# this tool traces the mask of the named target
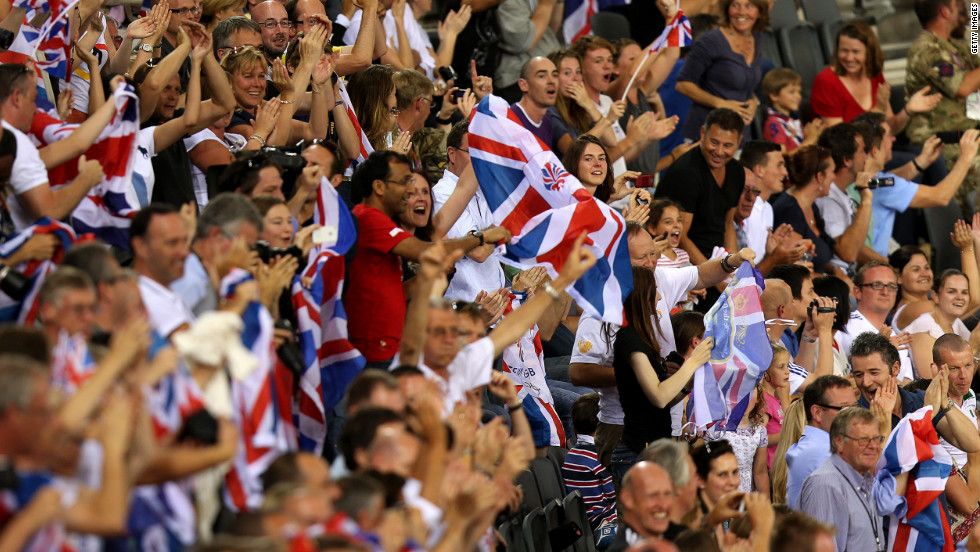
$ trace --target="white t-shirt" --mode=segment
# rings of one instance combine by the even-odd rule
[[[654,273],[661,299],[656,306],[657,317],[661,320],[658,324],[660,330],[658,342],[663,357],[676,350],[674,334],[669,318],[670,311],[679,301],[687,299],[687,294],[697,286],[699,275],[697,265],[680,268],[657,268]],[[670,408],[672,424],[672,435],[680,435],[683,416],[683,400]]]
[[[149,316],[151,324],[154,330],[161,335],[167,337],[175,330],[183,324],[191,324],[197,319],[184,302],[181,296],[167,287],[144,275],[140,275],[138,284],[142,300]]]
[[[765,256],[769,230],[773,228],[773,211],[770,203],[757,196],[755,200],[751,214],[747,218],[742,221],[742,228],[746,238],[747,246],[756,253],[756,264]]]
[[[457,300],[473,301],[481,290],[490,293],[505,286],[505,275],[496,252],[492,252],[483,262],[479,262],[465,255],[454,265],[456,270],[445,293],[446,298]],[[471,198],[463,212],[445,236],[448,240],[465,237],[471,230],[483,230],[493,225],[492,213],[481,190],[477,188],[475,195]],[[458,182],[458,177],[447,169],[442,178],[431,190],[433,209],[433,214],[437,213],[450,197]]]
[[[10,176],[10,185],[14,192],[13,196],[8,196],[8,207],[16,230],[21,230],[34,223],[37,218],[28,212],[16,196],[42,185],[48,183],[48,175],[35,144],[23,133],[10,125],[6,121],[2,121],[3,128],[7,131],[12,133],[16,140],[17,150]]]
[[[927,312],[922,314],[910,323],[904,330],[910,334],[927,333],[932,337],[937,339],[946,333],[942,328],[935,320],[931,312]],[[952,325],[953,332],[966,340],[969,340],[970,331],[960,319],[955,319]]]
[[[850,318],[843,332],[837,332],[842,353],[848,358],[850,357],[851,346],[855,338],[862,333],[869,332],[879,333],[879,329],[869,322],[860,311],[856,310],[851,313]],[[900,367],[898,375],[898,379],[914,379],[911,357],[909,349],[899,349]],[[893,329],[891,335],[895,335]]]
[[[424,363],[424,358],[420,356],[417,366],[427,378],[437,383],[442,391],[444,400],[443,417],[449,416],[456,404],[467,401],[466,391],[488,384],[491,378],[494,356],[494,346],[492,340],[488,337],[484,337],[464,347],[456,356],[448,367],[449,381],[445,380]],[[389,369],[394,369],[401,365],[399,355],[395,354]]]
[[[233,154],[243,149],[247,141],[242,135],[226,132],[222,141],[210,128],[206,128],[196,133],[183,139],[185,148],[189,153],[200,144],[207,141],[214,141],[220,144]],[[192,161],[191,166],[191,175],[199,211],[203,210],[209,200],[205,173]]]
[[[831,237],[836,239],[844,233],[850,225],[854,218],[854,212],[853,201],[847,193],[835,185],[831,185],[827,196],[815,199],[824,222],[824,231]],[[831,260],[831,264],[845,270],[850,266],[835,254]]]
[[[976,429],[978,426],[978,422],[976,409],[977,407],[977,400],[972,390],[964,395],[962,405],[957,405],[951,401],[951,403],[965,415],[971,422]],[[953,458],[958,468],[962,470],[967,462],[967,453],[954,446],[940,436],[940,443]]]
[[[609,367],[613,367],[615,338],[620,326],[612,323],[609,329],[608,343],[606,333],[603,329],[603,322],[587,314],[583,314],[579,320],[570,363],[594,364]],[[623,425],[624,415],[620,401],[617,386],[597,388],[600,409],[598,417],[600,422],[615,425]]]
[[[432,48],[432,44],[427,34],[415,18],[411,5],[406,4],[403,16],[403,25],[409,44],[413,51],[419,54],[420,58],[419,66],[427,77],[434,82],[435,78],[436,59],[428,52]],[[383,21],[383,27],[386,33],[389,47],[398,50],[399,43],[393,10],[388,10]]]
[[[75,65],[72,78],[69,84],[60,79],[61,90],[65,90],[66,85],[71,87],[74,99],[73,108],[83,113],[88,113],[89,103],[90,77],[90,70],[85,62],[78,61]],[[99,36],[94,47],[93,52],[97,59],[100,71],[109,62],[108,49],[105,39],[106,19],[100,12],[99,17],[103,30]],[[91,31],[87,31],[83,36]]]
[[[600,100],[597,106],[604,117],[607,114],[613,103],[613,99],[606,95],[600,94]],[[626,159],[621,157],[612,164],[613,176],[618,176],[627,171]],[[626,133],[617,120],[611,126],[613,132],[618,142],[626,138]]]

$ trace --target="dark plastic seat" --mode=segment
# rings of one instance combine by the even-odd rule
[[[593,34],[609,40],[614,40],[622,38],[629,38],[631,35],[629,20],[623,15],[615,12],[597,12],[591,17],[590,22]]]
[[[527,550],[523,535],[522,520],[518,519],[511,519],[501,524],[498,529],[507,546],[508,552],[526,552]]]
[[[779,48],[776,36],[772,31],[768,30],[762,33],[762,40],[760,45],[761,57],[771,60],[776,67],[783,67],[784,65],[782,55]]]
[[[794,69],[802,78],[804,98],[808,99],[813,82],[818,73],[826,66],[817,32],[811,23],[802,22],[781,29],[776,33],[785,66]]]
[[[801,6],[804,14],[805,20],[816,25],[833,21],[841,20],[842,16],[835,0],[801,0]]]
[[[595,552],[595,538],[590,526],[587,515],[587,511],[581,494],[577,490],[566,495],[562,502],[565,519],[571,521],[575,521],[583,531],[583,536],[575,544],[573,548],[574,552]]]
[[[566,494],[564,484],[555,469],[551,460],[544,457],[537,457],[532,460],[529,470],[533,473],[543,504],[555,499],[559,500],[563,499]]]
[[[542,507],[543,503],[537,484],[535,480],[535,475],[529,470],[525,470],[516,478],[515,483],[522,488],[523,496],[522,504],[526,511]]]
[[[552,462],[560,479],[563,479],[561,470],[568,452],[568,449],[557,446],[552,446],[547,448],[547,456]]]
[[[539,507],[532,510],[523,520],[522,531],[524,538],[525,548],[530,552],[552,552],[548,532],[548,523],[543,509]]]
[[[777,31],[784,27],[795,25],[800,22],[797,11],[795,0],[776,0],[772,8],[769,13],[770,21],[770,27],[773,31]],[[835,1],[833,0],[817,0],[820,1]]]

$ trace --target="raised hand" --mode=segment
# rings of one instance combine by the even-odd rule
[[[293,83],[283,62],[278,58],[273,61],[271,68],[271,75],[273,83],[284,99],[291,99],[294,89]]]
[[[505,288],[501,288],[488,294],[484,291],[480,291],[477,296],[475,302],[481,306],[485,325],[489,327],[496,323],[504,313],[507,304],[509,300],[509,293]]]
[[[975,157],[980,146],[980,130],[972,129],[964,132],[960,140],[961,156],[971,160]]]
[[[71,115],[74,103],[74,98],[72,88],[66,88],[58,94],[57,103],[57,110],[59,118],[64,122]]]
[[[513,278],[511,289],[516,292],[531,290],[542,282],[547,276],[547,270],[544,266],[538,265],[522,271]]]
[[[702,366],[710,360],[711,351],[714,341],[712,337],[708,337],[700,342],[695,348],[685,363],[690,362],[697,366]]]
[[[680,118],[676,115],[666,118],[657,120],[653,123],[649,137],[652,140],[659,140],[671,134],[675,129]]]
[[[937,93],[929,95],[928,93],[932,88],[928,85],[919,90],[911,96],[905,107],[911,113],[921,113],[929,111],[935,108],[938,104],[941,98],[941,94]],[[890,88],[887,86],[883,86],[879,88]]]
[[[263,139],[267,139],[275,127],[282,106],[276,98],[263,101],[258,105],[253,129],[256,134],[260,135]]]
[[[411,133],[408,131],[402,131],[392,143],[392,146],[387,149],[403,154],[407,154],[412,145],[411,140]]]
[[[960,219],[954,223],[954,231],[950,233],[951,242],[962,252],[973,248],[973,241],[972,228],[964,220]]]
[[[478,100],[482,100],[484,97],[493,93],[493,83],[492,78],[485,76],[479,76],[477,72],[475,60],[471,60],[470,68],[473,90]]]
[[[158,22],[154,17],[154,11],[158,11],[158,7],[154,7],[148,16],[140,18],[132,22],[127,26],[125,37],[129,39],[140,40],[153,35],[157,28]]]
[[[334,70],[335,63],[335,59],[332,55],[322,54],[315,64],[311,76],[315,85],[320,86],[325,86],[329,80]]]

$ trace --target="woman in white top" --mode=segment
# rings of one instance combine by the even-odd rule
[[[966,313],[969,303],[971,286],[965,274],[957,269],[947,269],[941,273],[934,288],[933,300],[934,306],[931,312],[923,313],[905,328],[912,336],[911,349],[916,370],[920,377],[933,378],[932,359],[932,348],[937,338],[947,333],[954,333],[972,342],[975,338],[960,319]]]
[[[243,149],[246,145],[247,139],[241,135],[225,131],[232,118],[233,113],[229,112],[226,116],[199,132],[183,139],[191,161],[191,174],[199,210],[203,210],[209,199],[209,195],[206,181],[206,173],[211,166],[228,165],[234,161],[234,154]],[[272,111],[268,110],[264,111],[260,109],[256,122],[256,132],[268,134],[275,122]]]
[[[899,295],[891,325],[897,331],[901,331],[910,323],[920,315],[932,310],[932,303],[929,298],[934,282],[933,274],[929,260],[924,253],[918,246],[906,245],[893,252],[889,257],[889,264],[898,272],[899,286]]]

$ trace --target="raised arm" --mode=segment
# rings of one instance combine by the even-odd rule
[[[191,51],[191,43],[186,30],[182,27],[178,30],[177,47],[150,70],[140,88],[140,112],[142,121],[146,121],[153,115],[160,95],[169,82],[176,76],[182,64]]]
[[[104,102],[98,110],[94,112],[66,138],[50,144],[39,150],[39,154],[47,169],[52,169],[80,155],[89,149],[112,119],[115,114],[115,101]],[[115,77],[111,84],[114,90],[125,82],[121,77]],[[101,92],[101,83],[99,88]]]
[[[630,359],[631,365],[639,384],[650,403],[659,408],[665,408],[674,400],[697,370],[709,360],[714,338],[709,337],[698,344],[676,373],[661,382],[658,377],[646,354],[638,351],[632,353]]]

